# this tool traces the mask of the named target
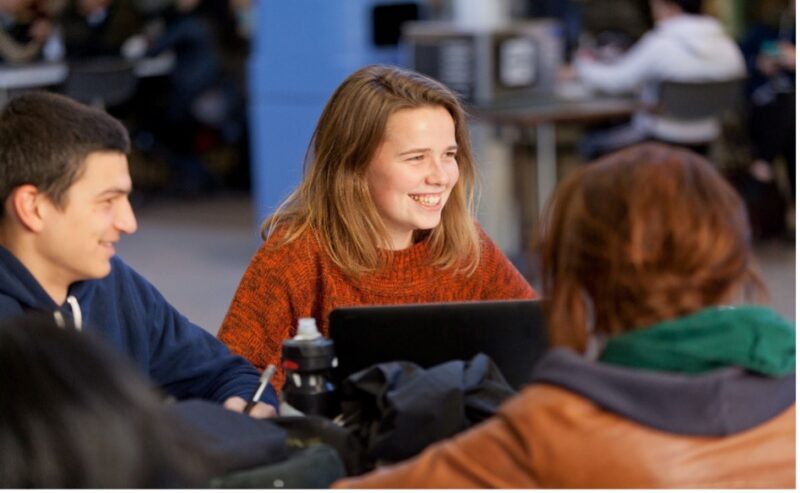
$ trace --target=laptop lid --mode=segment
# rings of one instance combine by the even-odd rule
[[[338,359],[336,376],[339,381],[351,374],[378,363],[400,360],[409,361],[426,368],[454,359],[468,360],[481,351],[491,357],[512,387],[519,388],[530,380],[533,368],[548,346],[547,337],[541,303],[534,300],[509,300],[345,307],[333,310],[330,315],[330,332]]]

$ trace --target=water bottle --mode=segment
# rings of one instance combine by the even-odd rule
[[[300,318],[296,337],[284,341],[282,348],[282,366],[286,375],[283,391],[284,400],[294,408],[308,415],[315,415],[333,418],[339,413],[339,399],[337,389],[332,378],[332,371],[336,364],[333,342],[323,337],[318,330],[314,318]]]

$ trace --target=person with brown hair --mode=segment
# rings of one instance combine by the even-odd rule
[[[122,123],[105,112],[52,92],[26,92],[11,99],[0,111],[0,287],[0,322],[28,312],[43,312],[66,328],[99,334],[165,392],[178,400],[201,399],[212,401],[242,413],[259,386],[259,374],[247,361],[233,354],[211,334],[189,321],[165,299],[159,290],[116,255],[116,244],[126,235],[134,234],[139,227],[129,199],[133,187],[128,165],[130,138]],[[249,414],[262,418],[274,416],[278,398],[270,387]]]
[[[261,233],[265,241],[248,266],[219,332],[220,339],[259,368],[280,362],[281,341],[294,336],[298,317],[316,317],[323,335],[328,335],[328,315],[336,306],[527,298],[536,296],[531,287],[476,222],[474,211],[475,170],[464,112],[455,95],[440,83],[422,75],[394,67],[374,65],[355,71],[337,88],[323,110],[311,142],[307,167],[301,184],[265,223]],[[277,389],[284,380],[281,370],[274,379]]]
[[[410,461],[337,483],[336,487],[581,488],[793,488],[795,484],[795,327],[766,307],[742,304],[761,284],[751,259],[749,226],[742,200],[707,160],[690,151],[651,142],[619,151],[573,173],[558,188],[548,209],[541,242],[542,287],[553,348],[538,365],[531,384],[503,406],[493,418],[452,439],[433,445]]]

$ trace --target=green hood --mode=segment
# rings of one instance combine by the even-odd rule
[[[619,365],[652,370],[696,374],[723,367],[741,367],[758,373],[776,377],[795,373],[795,327],[768,308],[752,306],[707,308],[684,317],[658,323],[654,325],[610,338],[600,356],[600,361]]]

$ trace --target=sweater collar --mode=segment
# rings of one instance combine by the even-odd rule
[[[424,260],[428,255],[428,237],[422,240],[417,242],[402,250],[382,250],[382,254],[386,256],[389,265],[397,265],[402,266],[405,264],[412,263],[416,264]]]
[[[711,307],[686,316],[667,321],[610,338],[600,356],[602,362],[635,368],[695,374],[725,367],[738,367],[769,376],[781,376],[795,373],[795,328],[793,324],[784,320],[770,309],[754,306]]]
[[[427,238],[425,240],[418,242],[403,250],[382,250],[386,263],[380,268],[359,278],[360,285],[364,286],[371,285],[384,286],[388,284],[395,286],[398,282],[408,286],[425,285],[429,281],[428,277],[434,272],[435,268],[429,264],[429,250]]]

